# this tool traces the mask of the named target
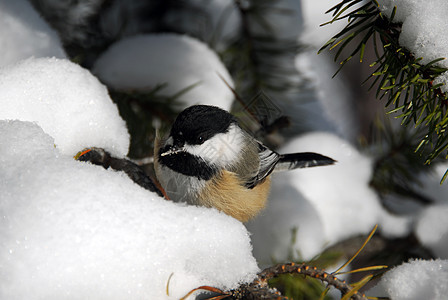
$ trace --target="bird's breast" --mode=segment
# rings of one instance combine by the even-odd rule
[[[201,188],[198,200],[199,204],[208,207],[214,207],[223,212],[243,222],[246,222],[254,217],[265,207],[270,189],[270,176],[263,182],[251,189],[246,188],[235,173],[227,171],[223,171],[213,179],[206,182],[205,186]]]

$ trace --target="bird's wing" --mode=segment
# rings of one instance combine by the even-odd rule
[[[304,152],[300,153],[285,154],[280,155],[278,162],[275,167],[275,172],[290,170],[298,168],[305,168],[319,166],[330,165],[335,163],[336,161],[329,157],[319,154],[311,152]]]
[[[259,183],[263,182],[266,177],[270,175],[276,166],[279,161],[281,156],[277,153],[271,150],[262,144],[263,143],[258,142],[258,146],[259,166],[259,170],[256,175],[246,182],[245,186],[250,189],[254,187]]]
[[[254,188],[258,184],[264,181],[273,171],[276,172],[291,170],[298,168],[304,168],[329,165],[334,164],[336,161],[329,157],[316,153],[308,152],[285,154],[281,155],[265,146],[261,143],[257,141],[258,145],[258,154],[260,162],[259,165],[259,170],[257,174],[245,183],[245,186],[250,189]]]

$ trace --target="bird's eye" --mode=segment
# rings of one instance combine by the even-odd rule
[[[203,136],[201,136],[197,137],[197,141],[196,139],[197,144],[201,144],[205,141],[204,140]]]

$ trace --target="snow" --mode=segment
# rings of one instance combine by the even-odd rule
[[[379,8],[386,16],[390,17],[395,6],[397,8],[394,17],[394,21],[402,23],[417,7],[421,8],[420,1],[416,0],[378,0]],[[426,1],[426,3],[433,1],[431,0],[430,1]]]
[[[66,56],[57,33],[48,26],[45,21],[41,18],[28,1],[24,0],[11,1],[7,0],[0,0],[0,46],[2,55],[0,57],[0,67],[7,65],[32,56],[37,57],[50,57],[54,56],[60,58],[65,58]]]
[[[353,96],[349,89],[346,78],[341,74],[333,78],[331,77],[337,70],[329,56],[324,53],[317,55],[317,48],[309,51],[305,51],[297,56],[295,61],[296,67],[309,81],[314,91],[318,107],[313,107],[307,115],[316,114],[310,120],[311,127],[315,130],[319,129],[323,123],[321,119],[323,117],[330,125],[326,131],[334,132],[348,141],[355,141],[359,132],[359,120],[356,119],[355,109],[353,103]]]
[[[304,115],[309,116],[309,126],[312,130],[329,131],[335,133],[349,141],[355,141],[359,131],[359,121],[355,118],[356,114],[353,103],[354,100],[346,80],[342,73],[332,79],[332,75],[338,70],[328,53],[324,52],[318,55],[318,49],[324,45],[330,38],[341,30],[348,23],[338,22],[320,27],[320,25],[331,20],[331,14],[325,14],[325,12],[340,1],[333,0],[319,1],[303,0],[301,4],[303,19],[300,25],[302,29],[299,35],[299,40],[306,48],[297,55],[295,61],[296,68],[306,80],[313,92],[312,99],[309,104],[304,106],[306,110]]]
[[[317,1],[313,0],[301,0],[304,18],[304,30],[300,37],[301,42],[315,47],[318,49],[324,45],[327,41],[342,30],[348,23],[346,22],[336,22],[323,26],[319,26],[333,19],[331,13],[325,14],[329,9],[340,2],[339,0],[321,0]],[[353,6],[358,8],[359,5]]]
[[[251,280],[258,268],[252,255],[248,232],[240,222],[215,210],[177,204],[162,199],[132,182],[124,173],[106,170],[101,167],[76,161],[62,154],[55,148],[53,139],[34,123],[18,121],[0,121],[0,165],[0,246],[0,299],[178,299],[192,289],[204,284],[224,288],[236,287],[238,283]],[[169,288],[170,298],[165,293],[168,279],[172,273]]]
[[[273,175],[272,186],[267,206],[260,216],[247,224],[248,229],[252,234],[252,241],[254,249],[254,255],[261,266],[268,266],[275,262],[295,260],[308,260],[322,252],[326,245],[326,241],[324,231],[324,222],[320,217],[319,213],[316,209],[291,182],[288,173],[282,173]]]
[[[448,210],[448,181],[440,185],[440,181],[447,169],[448,163],[436,163],[431,166],[430,172],[423,172],[420,174],[415,174],[420,183],[415,183],[412,187],[427,198],[431,200],[432,204],[424,204],[413,201],[402,196],[390,196],[384,199],[387,203],[387,207],[396,213],[412,220],[411,228],[421,245],[430,251],[436,258],[448,259],[448,223],[446,217]]]
[[[262,215],[253,221],[249,226],[249,230],[253,233],[254,253],[261,263],[266,263],[271,256],[278,260],[287,260],[289,252],[288,245],[298,252],[302,259],[310,259],[320,253],[328,246],[360,234],[368,234],[377,223],[384,235],[392,237],[404,236],[409,233],[411,220],[406,217],[397,217],[386,212],[381,205],[378,197],[374,191],[368,186],[372,172],[372,160],[359,152],[346,141],[331,133],[317,132],[298,137],[280,149],[278,153],[315,152],[331,157],[337,161],[336,165],[306,169],[300,169],[280,174],[274,174],[273,187],[269,199],[269,205]],[[293,228],[297,229],[295,244],[291,244]],[[266,249],[257,249],[263,245]]]
[[[425,194],[437,203],[448,203],[448,180],[441,184],[440,182],[443,176],[448,168],[448,163],[434,163],[431,167],[431,172],[425,173],[419,176],[419,180],[420,180],[422,184],[420,188],[421,192]]]
[[[101,147],[118,156],[126,156],[129,146],[129,136],[125,123],[119,115],[116,105],[112,103],[106,88],[87,70],[65,59],[47,58],[30,58],[0,69],[0,97],[2,105],[0,112],[0,119],[15,119],[36,122],[47,133],[54,138],[56,147],[64,154],[74,155],[86,147]]]
[[[419,300],[423,299],[440,300],[446,299],[448,292],[448,260],[442,260],[438,259],[429,261],[421,260],[412,260],[399,266],[394,268],[386,273],[382,278],[378,286],[371,290],[370,294],[377,296],[387,296],[394,300]],[[378,294],[382,291],[382,295]]]
[[[422,244],[431,250],[435,257],[448,259],[448,218],[446,217],[448,214],[448,202],[443,204],[431,205],[423,210],[420,214],[417,220],[415,232],[418,239]]]
[[[446,58],[448,53],[448,23],[446,17],[448,13],[448,2],[445,0],[428,0],[424,1],[416,0],[378,0],[381,9],[389,18],[395,5],[396,9],[396,15],[394,21],[402,23],[402,28],[399,39],[399,44],[406,48],[418,58],[422,58],[421,64],[426,64],[438,58]],[[443,82],[446,86],[448,83],[446,75],[436,80],[437,83]],[[436,63],[440,66],[448,68],[448,62],[446,59]],[[441,88],[446,91],[448,87]]]
[[[125,38],[112,45],[109,49],[99,57],[93,68],[93,72],[107,85],[119,90],[128,90],[149,91],[159,85],[166,84],[160,91],[159,95],[172,96],[190,87],[193,87],[178,98],[184,102],[183,108],[196,104],[206,104],[218,106],[229,111],[234,97],[232,92],[218,75],[221,75],[233,87],[233,82],[227,70],[218,57],[207,45],[191,37],[175,34],[148,34]]]
[[[448,183],[446,180],[444,183],[440,184],[441,179],[448,168],[448,163],[439,163],[432,166],[432,171],[431,173],[419,176],[422,182],[422,186],[419,186],[421,192],[435,202],[434,203],[425,207],[420,209],[416,215],[415,219],[416,219],[414,231],[416,236],[422,245],[423,245],[427,248],[438,258],[448,259],[448,220],[446,217],[448,213]]]
[[[0,61],[0,166],[0,299],[178,299],[194,288],[204,285],[227,289],[252,280],[260,265],[270,265],[274,261],[312,259],[330,245],[354,236],[367,233],[378,223],[382,235],[393,238],[406,236],[412,231],[421,243],[439,258],[448,259],[447,184],[440,186],[439,181],[446,168],[443,164],[435,166],[436,173],[424,176],[421,191],[437,201],[424,209],[420,207],[399,217],[386,212],[369,184],[372,173],[372,159],[361,153],[349,143],[356,135],[356,126],[346,102],[350,96],[341,82],[331,82],[323,75],[333,73],[321,56],[305,53],[296,59],[296,67],[322,88],[317,91],[318,104],[327,115],[312,120],[317,124],[327,122],[342,138],[330,133],[311,133],[294,139],[278,152],[312,151],[330,156],[338,161],[336,165],[274,174],[271,193],[267,208],[246,226],[216,210],[169,202],[133,183],[125,174],[73,160],[72,156],[87,146],[103,147],[117,157],[125,157],[129,146],[129,134],[104,85],[88,71],[67,60],[57,35],[41,18],[27,1],[0,0],[0,43],[2,50]],[[233,86],[232,78],[216,54],[203,43],[191,37],[174,34],[152,34],[125,38],[110,47],[96,62],[93,73],[115,89],[147,91],[159,84],[168,84],[161,91],[162,95],[171,96],[193,84],[199,84],[181,96],[185,107],[197,103],[210,104],[229,109],[234,96],[217,75],[221,74]],[[398,7],[396,20],[404,23],[400,43],[426,62],[446,56],[448,41],[446,16],[448,5],[447,1],[384,0],[380,2],[385,13],[390,13],[393,4]],[[284,0],[266,14],[279,38],[296,38],[303,29],[300,41],[318,48],[345,24],[340,22],[324,27],[317,26],[331,18],[323,12],[340,1],[296,1]],[[388,271],[376,290],[394,299],[444,299],[448,293],[448,261],[439,259],[434,261],[412,261]],[[221,0],[204,7],[215,31],[224,23],[215,22],[226,10],[229,14],[216,45],[219,49],[235,39],[241,24],[231,0]],[[94,14],[100,1],[96,1],[91,5],[78,4],[68,17],[69,24],[84,24],[90,15]],[[68,30],[73,37],[83,40],[87,32]],[[179,15],[167,14],[165,22],[177,23]],[[433,82],[447,83],[446,73]],[[292,14],[277,14],[285,8],[292,9]],[[207,1],[195,0],[195,5],[202,6]],[[263,33],[262,27],[254,27],[254,32]],[[190,31],[201,30],[191,23]],[[58,1],[50,1],[48,5],[60,5]],[[165,293],[169,282],[169,296]],[[331,115],[334,119],[322,121]]]
[[[441,84],[443,84],[440,88],[442,92],[447,93],[448,93],[448,84],[446,84],[448,81],[448,71],[443,73],[434,79],[434,85]]]

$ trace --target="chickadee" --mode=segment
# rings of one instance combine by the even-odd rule
[[[254,138],[240,127],[237,121],[230,113],[217,107],[204,105],[195,105],[186,109],[178,115],[166,140],[156,139],[154,162],[156,175],[161,185],[170,199],[208,207],[214,207],[239,220],[245,222],[252,218],[265,207],[270,187],[270,176],[273,171],[278,171],[334,164],[334,159],[315,153],[298,153],[281,155],[271,150]]]

